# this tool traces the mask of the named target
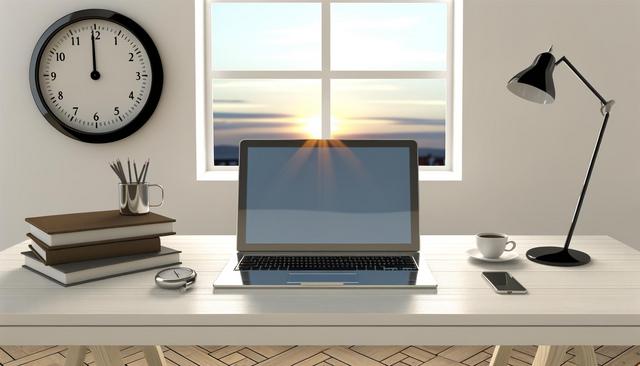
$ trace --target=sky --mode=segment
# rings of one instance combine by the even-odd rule
[[[446,69],[447,14],[446,3],[377,3],[361,4],[337,3],[331,5],[331,70],[432,71]],[[215,71],[295,70],[321,71],[321,10],[319,3],[217,3],[212,6],[212,63]],[[409,138],[417,140],[420,147],[445,148],[444,123],[446,107],[446,83],[444,79],[333,79],[331,83],[331,129],[333,138]],[[215,145],[234,145],[244,138],[320,138],[321,80],[218,79],[212,81]]]

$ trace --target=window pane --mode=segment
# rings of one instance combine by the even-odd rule
[[[265,80],[226,79],[222,80],[214,80],[212,85],[213,95],[214,159],[214,165],[238,165],[238,143],[244,139],[296,139],[319,138],[321,133],[320,117],[321,85],[320,80]]]
[[[255,3],[218,3],[212,5],[212,62],[214,70],[319,70],[321,66],[321,11],[320,4],[271,3],[267,4]]]
[[[333,138],[348,139],[412,139],[417,141],[419,148],[420,165],[444,165],[445,155],[446,81],[441,79],[431,79],[409,80],[405,79],[383,80],[332,80],[331,97],[332,118],[331,129]]]
[[[368,4],[331,4],[331,55],[332,69],[337,70],[446,70],[447,30],[447,5],[443,3],[413,3],[391,4],[384,3]]]

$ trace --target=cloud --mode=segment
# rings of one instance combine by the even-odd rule
[[[249,91],[256,96],[259,93],[269,93],[276,92],[281,94],[287,92],[288,94],[305,93],[309,91],[315,91],[320,85],[320,80],[314,79],[215,79],[212,86],[213,96],[230,95],[225,93],[243,93],[239,95],[244,95]]]
[[[213,99],[213,103],[235,104],[243,104],[248,102],[244,100],[234,99]]]
[[[415,140],[418,144],[420,148],[427,148],[444,149],[446,144],[445,133],[443,132],[431,132],[409,131],[407,132],[391,132],[369,133],[356,133],[344,134],[338,137],[344,139],[374,139],[389,140],[387,139],[396,140],[394,139],[403,140]]]
[[[236,131],[226,131],[223,133],[216,135],[215,140],[215,146],[234,145],[238,145],[240,141],[247,139],[263,139],[267,140],[288,139],[305,139],[306,137],[304,134],[292,132],[282,131],[276,133],[274,132],[269,132],[261,129],[248,134],[241,131],[234,133]]]
[[[276,113],[259,113],[237,112],[214,112],[213,115],[214,120],[216,119],[235,120],[258,119],[273,119],[290,118],[295,117],[290,114]]]
[[[419,118],[397,117],[356,117],[350,119],[355,120],[363,121],[361,120],[380,121],[389,121],[395,124],[401,125],[416,126],[445,126],[445,120],[441,119],[429,119]]]
[[[332,93],[341,92],[353,92],[357,91],[376,92],[385,92],[389,91],[393,92],[397,91],[401,89],[398,85],[394,85],[383,81],[385,80],[380,80],[380,82],[373,82],[370,80],[350,80],[346,82],[341,80],[332,84]]]
[[[226,130],[249,129],[253,129],[255,130],[260,129],[283,128],[289,128],[293,125],[291,123],[283,122],[247,122],[236,121],[232,122],[222,122],[214,123],[214,130]]]
[[[368,103],[373,104],[380,104],[403,105],[436,106],[445,106],[447,101],[441,100],[369,100]]]
[[[358,133],[360,132],[345,134],[344,133],[344,137],[360,139],[413,139],[415,140],[440,138],[444,139],[445,133],[443,132],[430,132],[413,131],[409,132],[391,132],[369,133]]]

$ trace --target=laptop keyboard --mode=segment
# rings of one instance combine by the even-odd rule
[[[243,256],[237,268],[238,270],[295,271],[327,270],[336,271],[375,270],[417,270],[418,268],[412,256],[252,256]]]

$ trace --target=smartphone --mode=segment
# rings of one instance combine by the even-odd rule
[[[497,293],[502,294],[527,294],[527,289],[523,286],[512,276],[507,272],[482,272],[483,277],[488,281]]]

